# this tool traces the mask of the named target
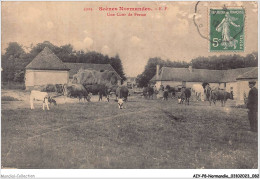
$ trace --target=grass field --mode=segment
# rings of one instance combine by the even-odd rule
[[[249,125],[246,109],[229,107],[209,106],[207,102],[191,102],[191,106],[179,105],[176,100],[163,101],[159,100],[148,100],[138,97],[132,97],[127,104],[127,109],[118,110],[116,102],[69,103],[51,107],[51,111],[43,111],[39,105],[35,110],[30,110],[28,106],[19,105],[15,108],[11,108],[22,101],[2,101],[2,151],[1,155],[2,161],[2,168],[8,167],[15,168],[45,168],[51,169],[62,168],[66,169],[87,168],[143,168],[190,169],[204,168],[215,169],[248,169],[257,168],[257,134],[249,132]]]

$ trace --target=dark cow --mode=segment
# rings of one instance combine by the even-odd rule
[[[118,98],[120,99],[124,99],[122,100],[127,101],[127,99],[129,92],[128,88],[125,86],[119,86],[116,90],[116,100],[118,100]]]
[[[163,100],[168,100],[168,97],[169,93],[166,89],[163,93]]]
[[[84,99],[85,100],[90,101],[89,97],[88,92],[83,85],[79,84],[71,84],[73,85],[68,85],[64,86],[65,90],[65,95],[69,97],[72,97],[80,99],[78,100],[80,101],[83,97]]]
[[[111,85],[113,86],[109,86],[108,89],[108,93],[111,97],[114,93],[116,96],[116,91],[119,86],[117,85]]]
[[[184,88],[184,86],[181,90],[181,94],[180,99],[181,97],[181,102],[180,102],[182,105],[185,100],[185,105],[187,105],[188,104],[189,106],[189,100],[191,96],[191,90],[188,88]]]
[[[171,97],[174,98],[176,93],[176,91],[174,87],[170,87],[168,84],[165,88],[168,92],[170,95],[171,93]]]
[[[99,102],[100,100],[101,102],[104,95],[109,103],[109,90],[107,86],[103,84],[98,84],[88,85],[84,84],[84,86],[87,90],[88,92],[93,94],[96,95],[96,93],[99,97]]]
[[[144,97],[150,99],[152,97],[153,100],[154,88],[149,86],[147,88],[146,86],[143,90],[143,93]]]
[[[224,107],[227,100],[228,99],[232,99],[233,101],[233,94],[225,91],[226,90],[212,90],[211,93],[211,99],[216,106],[216,102],[217,100],[221,101],[221,106]]]
[[[98,92],[99,97],[99,101],[102,101],[102,98],[104,95],[109,103],[109,93],[108,89],[105,85],[101,85],[103,86],[100,86],[100,88]]]

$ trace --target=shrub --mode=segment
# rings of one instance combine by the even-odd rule
[[[24,83],[14,82],[8,82],[10,83],[6,82],[2,82],[1,85],[1,89],[16,89],[25,90],[25,84]]]
[[[42,91],[47,92],[56,92],[56,88],[55,85],[51,84],[47,84],[43,89]]]
[[[20,101],[18,99],[10,96],[2,96],[1,99],[3,101]]]

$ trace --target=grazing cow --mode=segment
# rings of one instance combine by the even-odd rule
[[[47,92],[43,92],[35,90],[32,90],[30,96],[30,103],[31,109],[34,109],[34,100],[38,100],[43,102],[43,110],[45,110],[45,104],[47,108],[47,110],[49,110],[49,107],[48,102],[53,103],[55,104],[53,105],[56,105],[56,101],[49,96]]]
[[[99,101],[102,101],[102,98],[104,95],[109,103],[109,92],[108,88],[104,85],[100,85],[98,93],[99,97]]]
[[[189,100],[191,96],[191,90],[189,88],[185,88],[185,92],[184,90],[185,96],[185,102],[187,103],[184,103],[189,105]]]
[[[144,98],[145,96],[147,99],[147,96],[149,100],[152,96],[152,98],[153,100],[154,88],[149,86],[147,88],[146,86],[143,90],[143,92]]]
[[[124,100],[121,98],[119,98],[118,101],[118,105],[119,109],[123,109],[124,107]]]
[[[170,87],[168,84],[165,88],[168,92],[170,95],[171,93],[171,98],[174,98],[176,93],[176,91],[174,87]]]
[[[211,94],[211,98],[215,105],[216,105],[216,102],[217,100],[221,101],[221,106],[224,107],[227,100],[228,99],[233,99],[233,94],[225,91],[226,90],[212,90]]]
[[[119,86],[116,90],[116,100],[120,99],[121,97],[124,101],[128,101],[127,100],[129,94],[129,91],[127,87],[125,86]]]
[[[71,97],[78,98],[79,100],[80,101],[83,97],[84,99],[85,100],[90,101],[90,99],[88,93],[88,92],[83,85],[79,84],[71,84],[73,85],[68,85],[64,88],[66,88],[66,96]]]
[[[98,94],[99,98],[99,102],[100,100],[101,102],[104,95],[109,103],[109,90],[107,86],[103,84],[97,84],[89,85],[83,84],[83,85],[86,89],[87,91],[92,93],[93,94]]]
[[[166,89],[163,93],[163,100],[168,100],[168,96],[169,94],[167,90]]]
[[[184,102],[186,97],[185,94],[185,89],[183,86],[181,89],[181,95],[179,96],[180,102],[180,104],[184,104],[182,103]]]
[[[184,86],[181,90],[181,97],[180,95],[181,101],[181,103],[182,105],[185,100],[185,105],[187,105],[188,104],[189,106],[189,100],[191,96],[191,90],[188,88],[184,88]]]

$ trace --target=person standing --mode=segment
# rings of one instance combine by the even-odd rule
[[[256,87],[255,86],[256,82],[255,81],[251,81],[250,80],[249,85],[250,90],[248,96],[247,108],[249,109],[248,113],[248,117],[250,125],[251,131],[256,132],[257,132],[258,122],[258,91]]]

